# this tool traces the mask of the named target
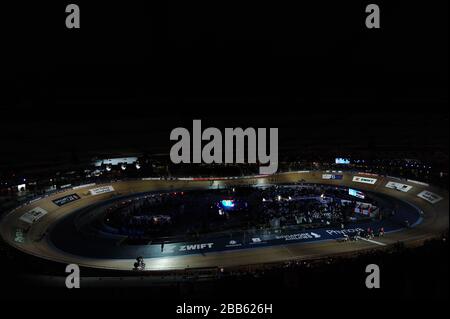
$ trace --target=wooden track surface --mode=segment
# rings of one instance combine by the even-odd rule
[[[172,180],[173,181],[143,180],[121,181],[105,184],[114,186],[114,192],[94,196],[89,193],[89,189],[101,186],[97,185],[75,190],[69,189],[18,208],[5,215],[0,222],[0,233],[6,242],[26,253],[47,259],[64,263],[74,263],[88,267],[123,270],[131,270],[134,260],[129,259],[98,259],[72,255],[58,249],[52,245],[48,238],[53,225],[60,219],[83,207],[108,199],[113,196],[160,190],[203,189],[213,187],[251,184],[282,183],[292,183],[302,180],[306,182],[346,186],[389,195],[414,205],[423,211],[423,220],[417,227],[389,234],[377,241],[388,245],[401,241],[407,244],[421,242],[440,234],[448,228],[449,220],[449,199],[448,192],[437,188],[380,176],[372,176],[348,172],[343,172],[343,180],[330,180],[322,179],[322,171],[313,171],[309,172],[296,172],[273,175],[269,177],[247,178],[214,181],[212,187],[210,181]],[[365,249],[382,247],[371,242],[363,241],[340,243],[333,241],[323,241],[319,242],[300,243],[248,249],[192,255],[145,259],[146,267],[150,270],[161,270],[206,267],[225,267],[299,259],[307,259],[336,254],[356,252]],[[25,213],[35,207],[41,207],[49,213],[30,226],[18,219]],[[82,198],[60,207],[54,204],[52,200],[71,193],[76,193]],[[431,204],[416,195],[423,190],[428,190],[444,198],[437,203]],[[384,187],[388,181],[394,181],[414,186],[406,193]],[[377,178],[375,185],[352,182],[353,175]],[[28,231],[24,233],[24,242],[15,241],[17,229],[23,229],[27,227]]]

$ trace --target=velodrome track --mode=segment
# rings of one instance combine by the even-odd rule
[[[70,254],[55,247],[49,239],[52,228],[58,221],[80,209],[115,197],[130,194],[157,191],[215,188],[224,186],[253,185],[303,182],[345,186],[387,195],[405,201],[423,211],[423,221],[414,227],[390,233],[372,242],[361,241],[342,243],[332,240],[290,244],[229,251],[167,257],[145,258],[147,270],[176,270],[190,268],[217,267],[229,267],[281,261],[316,258],[328,255],[345,254],[373,248],[378,248],[401,241],[407,244],[414,244],[438,236],[449,227],[449,197],[447,191],[428,185],[411,181],[404,181],[394,178],[362,173],[348,172],[338,173],[344,176],[341,180],[323,179],[322,174],[330,174],[322,171],[306,171],[280,174],[262,177],[253,177],[226,179],[164,180],[130,180],[66,190],[46,197],[20,207],[3,216],[0,223],[0,234],[9,244],[26,253],[46,259],[68,264],[73,263],[87,267],[121,270],[130,270],[135,259],[109,259],[91,258]],[[41,208],[48,213],[30,225],[19,218],[37,207]],[[58,207],[52,200],[75,193],[81,198]],[[425,190],[443,198],[434,204],[416,196]],[[412,186],[408,193],[385,187],[389,181],[392,181]],[[113,185],[114,192],[92,195],[89,189]],[[376,179],[375,185],[353,181],[354,176]]]

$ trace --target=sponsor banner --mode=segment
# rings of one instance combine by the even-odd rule
[[[89,184],[85,184],[73,187],[72,189],[75,190],[83,188],[95,186],[97,184],[95,183],[91,183]]]
[[[343,179],[343,175],[335,174],[322,174],[322,179],[329,180],[341,180]]]
[[[282,239],[286,241],[299,241],[309,239],[316,239],[321,238],[321,235],[313,232],[305,232],[301,233],[297,233],[284,235],[274,237],[278,240],[281,239]]]
[[[377,179],[373,178],[364,177],[360,176],[354,176],[353,178],[353,182],[357,182],[362,183],[374,185],[377,181]]]
[[[47,211],[39,207],[36,207],[26,213],[20,217],[20,221],[21,220],[27,223],[32,224],[39,220],[43,217],[48,213]]]
[[[108,186],[104,186],[92,189],[89,190],[90,194],[93,195],[98,195],[106,193],[113,192],[114,190],[114,188],[110,185]]]
[[[228,248],[240,247],[243,246],[241,245],[243,244],[235,240],[231,240],[228,242],[229,243],[224,246]]]
[[[178,243],[174,244],[156,245],[150,245],[150,249],[151,248],[159,247],[161,255],[176,255],[204,253],[212,250],[218,244],[213,242],[208,243]]]
[[[208,250],[212,248],[213,248],[214,243],[200,243],[198,244],[192,244],[180,245],[179,249],[180,253],[182,251],[197,251]]]
[[[440,196],[436,194],[425,190],[416,195],[432,204],[434,204],[442,200],[443,198]]]
[[[15,234],[14,241],[19,243],[23,243],[25,242],[25,238],[23,229],[19,228],[17,228]]]
[[[338,230],[326,230],[326,233],[330,236],[334,237],[335,239],[336,237],[339,238],[343,237],[346,235],[355,235],[359,232],[364,232],[364,230],[365,229],[357,227],[359,228],[353,228]]]
[[[72,194],[62,197],[52,200],[52,202],[58,206],[62,206],[69,203],[80,199],[80,196],[75,193],[73,194]]]
[[[157,181],[161,180],[161,178],[153,177],[148,177],[146,178],[142,178],[143,181],[152,181],[159,180]]]
[[[413,187],[409,185],[391,181],[386,184],[385,187],[392,189],[399,190],[397,191],[407,192],[411,189],[413,188]]]
[[[29,201],[29,204],[31,204],[40,200],[44,197],[41,196],[36,198],[35,198]]]
[[[364,232],[365,226],[361,226],[353,228],[337,229],[317,229],[310,231],[291,230],[281,234],[274,233],[260,233],[248,237],[241,234],[234,239],[224,238],[211,238],[209,242],[187,243],[169,243],[164,245],[158,244],[150,244],[148,248],[149,253],[156,256],[168,256],[194,254],[204,254],[210,252],[214,252],[218,251],[242,249],[254,247],[266,247],[271,245],[275,245],[297,243],[304,243],[325,240],[334,240]],[[386,227],[387,232],[390,227]]]
[[[408,179],[407,180],[407,181],[413,183],[424,186],[429,186],[429,184],[427,183],[422,182],[414,180]]]

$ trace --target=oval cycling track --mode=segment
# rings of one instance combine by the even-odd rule
[[[347,254],[369,249],[380,248],[402,241],[406,244],[415,244],[437,236],[448,229],[449,204],[447,191],[423,183],[402,180],[390,177],[354,172],[338,172],[339,179],[329,178],[329,172],[315,171],[304,171],[265,176],[221,179],[190,179],[168,180],[145,179],[114,182],[100,185],[86,185],[65,190],[34,201],[17,208],[3,216],[0,223],[0,234],[6,242],[23,252],[43,258],[64,263],[74,263],[87,267],[123,270],[130,270],[137,255],[143,255],[148,270],[162,270],[204,267],[227,267],[292,260],[308,259],[339,254]],[[74,219],[95,207],[123,196],[131,196],[141,193],[225,187],[244,185],[293,184],[299,181],[309,183],[345,186],[370,192],[393,205],[398,205],[397,219],[389,222],[347,225],[344,230],[350,235],[359,229],[370,227],[374,229],[384,225],[386,235],[371,241],[362,240],[343,243],[336,240],[344,235],[340,229],[287,230],[282,233],[267,233],[259,232],[243,234],[236,233],[228,237],[213,237],[201,242],[165,244],[161,252],[161,245],[130,246],[120,245],[111,245],[111,239],[85,236],[81,236],[74,227]],[[386,186],[391,182],[408,186],[407,191],[400,191]],[[404,228],[404,219],[409,219],[412,228]]]

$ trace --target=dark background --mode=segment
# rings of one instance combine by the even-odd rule
[[[376,1],[381,9],[381,29],[365,29],[365,1],[303,1],[296,4],[255,3],[244,6],[242,2],[192,2],[154,6],[151,1],[75,1],[81,8],[81,29],[65,29],[65,6],[71,2],[40,3],[19,2],[1,7],[1,27],[0,120],[1,166],[5,167],[42,161],[54,161],[101,152],[121,152],[142,151],[167,153],[172,145],[168,133],[178,125],[191,129],[193,119],[203,119],[203,127],[279,127],[281,154],[315,148],[345,153],[353,150],[403,152],[419,157],[448,157],[448,3],[444,1]]]
[[[193,119],[203,119],[203,127],[278,127],[280,132],[280,155],[296,152],[320,155],[332,152],[346,155],[355,152],[372,156],[411,157],[443,161],[448,168],[448,1],[374,1],[381,7],[381,30],[365,28],[365,6],[373,1],[309,1],[259,3],[200,1],[163,5],[153,3],[158,1],[75,1],[18,1],[0,4],[0,171],[28,165],[69,161],[75,157],[89,157],[97,153],[168,152],[172,144],[169,140],[169,132],[178,125],[190,128]],[[448,280],[448,257],[442,262],[442,251],[426,251],[426,255],[407,258],[388,274],[388,298],[398,298],[407,296],[434,297]],[[270,291],[279,297],[312,296],[325,293],[312,279],[331,280],[330,296],[371,299],[370,291],[359,295],[360,277],[349,268],[313,277],[308,285],[282,293],[281,288]],[[247,284],[208,287],[196,295],[201,298],[213,290],[227,297],[240,286],[242,295],[258,290],[261,296],[269,291],[251,281]],[[81,30],[65,29],[65,6],[72,2],[81,6]],[[10,297],[21,296],[24,290],[13,279],[12,289],[4,289]],[[129,296],[113,290],[109,293],[93,291],[91,295],[100,298]],[[286,302],[288,309],[307,308],[311,305],[297,300]],[[273,278],[280,287],[289,286],[292,278],[287,274],[283,281]],[[46,298],[40,287],[27,296]],[[130,295],[130,299],[152,297],[145,292]],[[419,306],[401,303],[402,311]],[[377,308],[377,316],[386,312]],[[401,279],[396,275],[406,269]],[[348,275],[355,276],[349,285]]]

